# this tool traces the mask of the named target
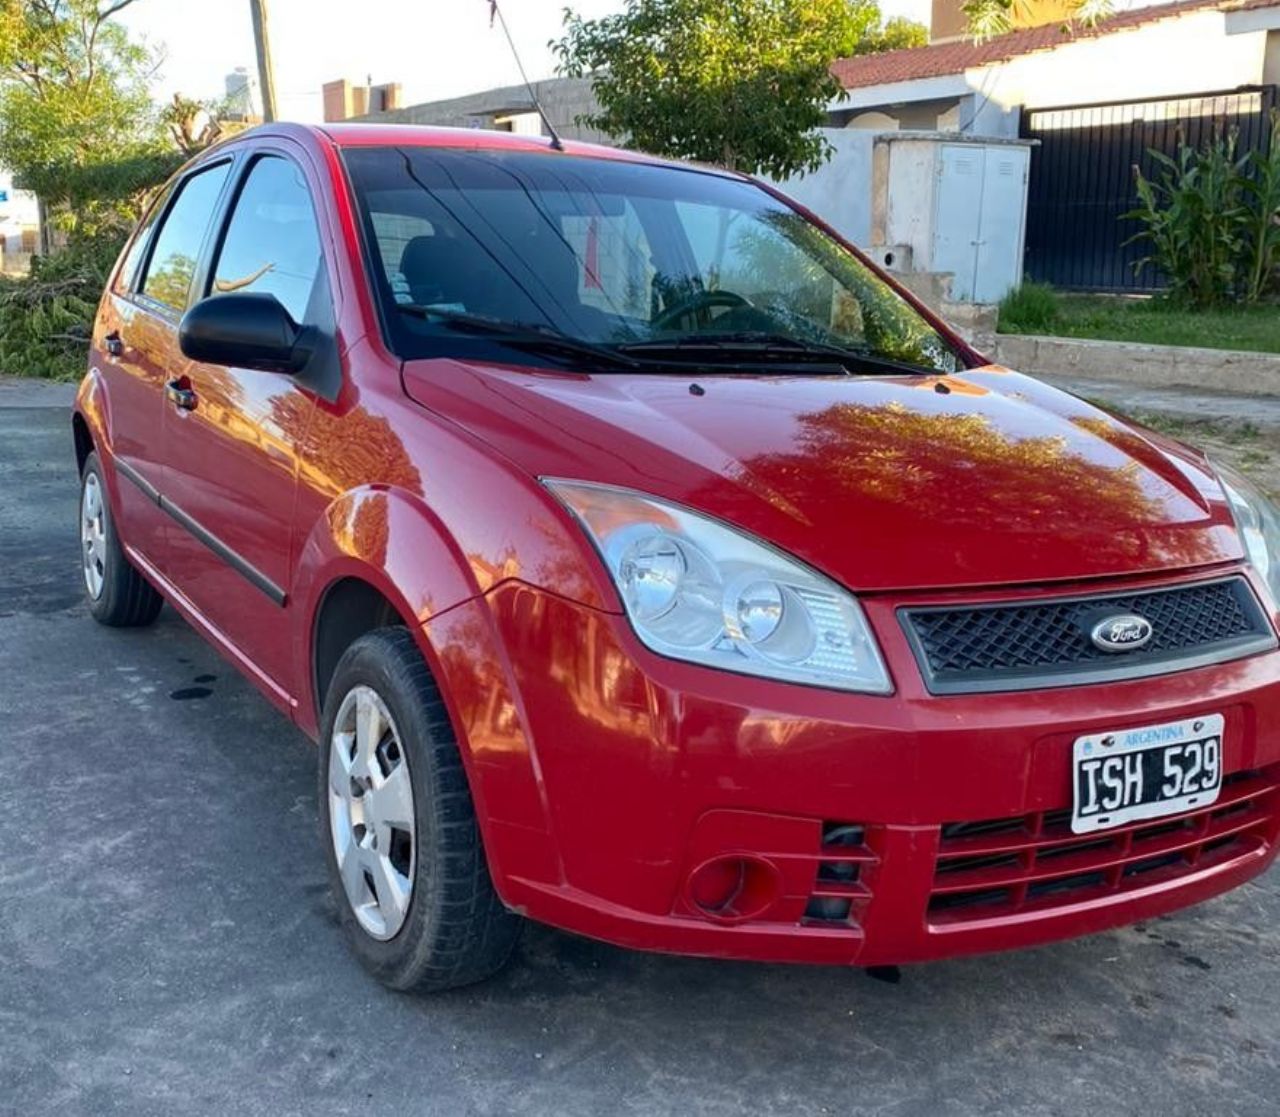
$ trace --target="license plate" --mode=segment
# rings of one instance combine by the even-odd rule
[[[1071,828],[1074,833],[1086,833],[1203,807],[1217,800],[1221,788],[1223,716],[1214,714],[1153,726],[1088,735],[1076,739],[1073,751],[1074,801]]]

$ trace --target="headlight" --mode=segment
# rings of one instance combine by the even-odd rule
[[[546,484],[581,522],[609,570],[637,636],[652,650],[670,657],[721,669],[781,680],[879,694],[891,693],[892,687],[871,632],[854,597],[833,582],[769,546],[723,524],[670,503],[627,490],[582,482],[546,480]]]
[[[1233,470],[1217,465],[1218,476],[1229,499],[1246,554],[1248,559],[1269,586],[1275,604],[1280,605],[1280,513],[1272,502],[1255,485]]]

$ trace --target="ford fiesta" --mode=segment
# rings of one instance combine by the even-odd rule
[[[863,965],[901,963],[1040,943],[1154,916],[1216,895],[1261,873],[1274,859],[1280,821],[1280,520],[1251,484],[1189,449],[983,359],[810,214],[749,179],[618,151],[493,134],[404,128],[267,126],[200,155],[167,185],[122,256],[102,301],[74,414],[84,583],[90,612],[104,625],[146,625],[166,600],[318,744],[322,845],[347,931],[358,957],[390,987],[438,989],[485,978],[508,959],[523,916],[628,947],[730,958]]]

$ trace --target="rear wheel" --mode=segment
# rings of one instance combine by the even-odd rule
[[[398,990],[441,990],[480,981],[498,971],[511,956],[521,921],[502,906],[490,879],[469,788],[442,699],[409,632],[385,627],[362,636],[342,655],[329,686],[322,723],[319,763],[319,795],[322,830],[331,883],[351,945],[363,964],[384,984]]]
[[[81,559],[83,582],[90,613],[101,624],[117,627],[145,626],[155,620],[163,604],[159,594],[129,562],[120,544],[111,515],[100,461],[96,452],[91,452],[85,462],[81,478],[80,521]]]

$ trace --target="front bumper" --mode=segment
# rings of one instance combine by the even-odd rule
[[[743,959],[874,965],[1025,946],[1145,919],[1216,895],[1259,874],[1274,860],[1280,831],[1280,651],[1142,680],[1009,693],[933,696],[925,691],[895,613],[904,601],[879,597],[862,601],[896,683],[892,697],[851,695],[730,675],[657,657],[639,644],[625,621],[513,581],[431,620],[426,632],[466,757],[494,882],[506,903],[541,922],[634,948]],[[1230,781],[1212,809],[1086,837],[1071,835],[1060,814],[1071,805],[1070,752],[1078,735],[1207,714],[1225,715],[1224,768]],[[708,906],[699,867],[733,857],[760,904]]]

